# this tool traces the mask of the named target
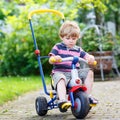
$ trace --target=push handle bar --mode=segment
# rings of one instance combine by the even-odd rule
[[[64,21],[65,18],[63,14],[63,13],[60,12],[56,10],[50,9],[37,9],[39,10],[34,10],[29,13],[28,16],[29,21],[33,15],[36,14],[48,12],[49,12],[59,15]]]

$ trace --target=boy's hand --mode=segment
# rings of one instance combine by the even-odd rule
[[[94,56],[92,55],[88,55],[90,56],[87,56],[86,60],[87,60],[89,65],[96,65],[97,63],[95,60]]]
[[[62,60],[60,56],[58,55],[54,56],[51,56],[49,59],[49,63],[52,64],[59,62],[63,61]]]

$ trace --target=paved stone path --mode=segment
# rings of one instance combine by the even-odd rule
[[[70,110],[69,110],[65,113],[60,113],[58,109],[56,109],[48,111],[47,115],[43,117],[38,116],[36,113],[34,104],[36,97],[38,97],[40,95],[45,95],[43,91],[35,91],[31,92],[19,97],[17,100],[10,102],[9,102],[4,105],[0,107],[0,120],[57,120],[75,120],[74,116],[72,115]],[[98,100],[99,98],[99,103],[96,107],[92,108],[85,120],[120,120],[120,78],[116,80],[106,81],[97,81],[94,83],[93,90],[93,94]]]

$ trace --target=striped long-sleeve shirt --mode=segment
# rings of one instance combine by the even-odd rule
[[[84,58],[87,53],[85,51],[84,52],[82,48],[78,46],[74,46],[72,49],[68,49],[64,43],[58,43],[55,45],[54,46],[49,54],[50,56],[53,55],[58,55],[62,57],[63,58],[77,56],[83,58]],[[66,62],[56,63],[53,65],[53,71],[51,72],[59,71],[66,72],[70,72],[72,68],[71,65],[71,61],[64,61]],[[80,64],[78,62],[77,67],[78,69],[80,65]]]

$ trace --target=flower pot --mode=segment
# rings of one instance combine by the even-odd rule
[[[100,74],[102,69],[103,73],[107,74],[111,72],[112,68],[113,60],[113,55],[112,57],[113,53],[112,51],[101,51],[103,52],[98,51],[96,52],[90,52],[90,54],[92,54],[95,58],[96,62],[97,60],[97,65],[95,66],[89,66],[93,68],[94,72],[94,73],[99,74]]]

